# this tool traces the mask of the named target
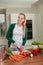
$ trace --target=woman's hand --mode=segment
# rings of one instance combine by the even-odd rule
[[[25,46],[21,46],[20,50],[22,50],[22,51],[26,49]]]
[[[17,47],[18,47],[18,45],[15,41],[14,46]]]

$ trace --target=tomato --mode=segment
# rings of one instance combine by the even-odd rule
[[[26,52],[23,52],[22,55],[27,56]]]
[[[18,51],[20,51],[20,55],[22,55],[22,53],[23,53],[21,49]]]
[[[22,52],[22,49],[18,50],[21,52]]]
[[[26,55],[29,55],[28,51],[27,53],[26,51]]]
[[[20,48],[19,52],[20,50],[20,55],[22,55],[22,50]]]
[[[30,53],[30,51],[22,52],[21,48],[20,50],[20,54],[24,56],[28,56]]]
[[[29,55],[30,53],[30,51],[27,51],[26,54]]]

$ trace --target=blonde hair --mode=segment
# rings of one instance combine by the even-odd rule
[[[25,31],[26,27],[26,17],[24,13],[20,13],[19,15],[23,15],[24,16],[24,20],[25,20],[22,24],[23,28],[23,36],[25,36]]]

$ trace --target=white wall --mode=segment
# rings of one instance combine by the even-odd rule
[[[35,16],[35,40],[40,41],[42,44],[43,42],[43,2],[39,4],[38,3],[36,11],[37,13]]]
[[[5,22],[5,14],[0,14],[0,24],[1,24]]]

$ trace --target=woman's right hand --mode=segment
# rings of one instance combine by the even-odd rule
[[[14,46],[17,47],[18,47],[18,45],[15,41]]]

